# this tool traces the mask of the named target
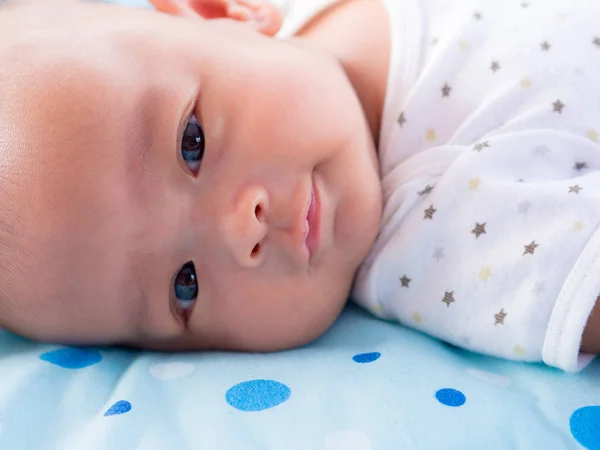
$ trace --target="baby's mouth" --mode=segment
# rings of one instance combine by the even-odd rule
[[[309,260],[313,254],[317,252],[320,244],[320,205],[318,189],[313,180],[311,190],[311,199],[310,204],[306,218],[308,228],[305,242],[309,252]]]

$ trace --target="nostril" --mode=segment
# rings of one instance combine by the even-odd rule
[[[255,207],[255,209],[254,214],[255,212],[255,217],[260,221],[262,221],[262,213],[263,215],[262,206],[259,204],[258,203]]]
[[[256,244],[252,250],[251,254],[251,258],[257,258],[260,252],[260,244]]]

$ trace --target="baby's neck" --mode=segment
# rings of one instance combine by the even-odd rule
[[[383,112],[386,91],[390,54],[390,32],[388,15],[380,0],[346,0],[336,4],[318,15],[297,34],[297,38],[308,42],[331,54],[341,63],[360,100],[375,143],[378,144],[379,134]]]

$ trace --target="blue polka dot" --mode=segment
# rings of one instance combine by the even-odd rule
[[[288,400],[292,392],[289,387],[276,381],[258,379],[260,380],[252,380],[240,383],[230,388],[226,394],[226,401],[235,408],[242,411],[260,411],[274,407]]]
[[[600,450],[600,406],[589,406],[578,409],[571,415],[570,422],[570,429],[573,436],[581,445],[590,450]]]
[[[40,359],[58,366],[69,369],[81,369],[96,364],[102,360],[102,356],[99,351],[74,348],[65,348],[44,353],[40,357]]]
[[[104,416],[109,416],[118,415],[126,413],[130,411],[132,407],[131,403],[125,400],[120,400],[112,405],[105,413]]]
[[[466,397],[461,391],[450,388],[445,388],[437,391],[436,393],[436,397],[439,402],[447,406],[456,407],[462,406],[466,401]]]
[[[357,363],[370,363],[376,361],[381,355],[381,353],[377,352],[372,352],[368,353],[365,353],[354,355],[352,359]]]

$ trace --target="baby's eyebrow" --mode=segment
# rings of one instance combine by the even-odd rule
[[[126,160],[129,188],[136,204],[141,205],[149,205],[156,198],[151,189],[155,184],[153,180],[160,168],[156,165],[157,155],[171,150],[171,148],[160,148],[156,146],[165,146],[164,142],[157,138],[160,135],[174,136],[177,132],[177,125],[173,125],[173,130],[166,133],[162,132],[166,124],[178,123],[180,118],[166,117],[161,107],[161,96],[165,96],[156,88],[143,88],[132,103],[132,106],[122,113],[125,119],[121,123],[124,128],[120,133],[128,141],[120,143],[125,146],[123,150],[126,154]],[[167,146],[174,146],[175,138],[172,143],[168,141]],[[173,152],[173,158],[177,157]]]
[[[149,151],[155,143],[155,131],[156,127],[159,123],[159,112],[156,106],[157,94],[155,89],[146,89],[140,95],[136,102],[135,108],[132,112],[133,124],[132,130],[134,135],[132,142],[134,148],[130,149],[130,154],[133,159],[132,165],[139,167],[141,175],[148,174],[149,162]]]

